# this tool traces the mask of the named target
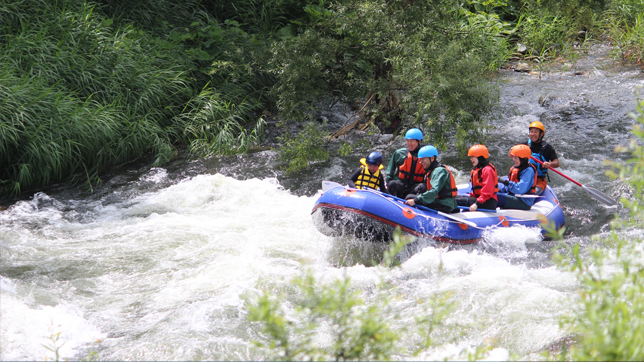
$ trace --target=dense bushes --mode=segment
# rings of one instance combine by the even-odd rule
[[[215,21],[203,34],[199,25],[208,22],[207,14],[199,11],[195,3],[187,2],[179,9],[171,2],[126,2],[128,7],[103,7],[72,0],[52,2],[42,1],[3,3],[2,41],[0,48],[0,193],[17,193],[74,176],[88,180],[90,185],[98,180],[98,174],[107,168],[135,160],[145,154],[155,155],[156,163],[166,162],[177,152],[176,147],[190,143],[194,152],[205,153],[244,150],[257,139],[255,128],[261,126],[261,92],[252,88],[261,78],[256,75],[242,77],[248,70],[232,67],[223,75],[210,69],[214,59],[223,62],[232,59],[235,67],[244,68],[244,59],[219,53],[208,53],[190,41],[209,38],[212,49],[232,53],[247,39],[246,34],[233,26],[220,28]],[[189,27],[177,29],[182,23],[171,25],[165,18],[175,22],[197,20]],[[121,18],[111,19],[105,11]],[[241,73],[242,80],[233,79]]]
[[[398,1],[365,0],[360,2],[338,1],[330,4],[328,8],[307,7],[308,20],[299,36],[285,39],[274,46],[271,67],[278,80],[275,89],[279,107],[290,116],[301,117],[314,100],[324,96],[351,102],[370,103],[373,119],[386,127],[393,118],[401,116],[418,124],[423,124],[435,136],[433,141],[441,146],[455,129],[463,136],[479,137],[480,126],[496,98],[491,85],[484,79],[484,75],[504,61],[508,53],[507,44],[501,36],[509,30],[499,22],[497,28],[479,26],[481,22],[474,16],[463,15],[459,6],[449,1],[415,2]]]
[[[5,5],[3,13],[13,14],[2,23],[4,37],[1,51],[2,75],[0,79],[1,125],[0,179],[4,190],[15,193],[62,179],[69,175],[81,174],[89,180],[96,180],[98,172],[105,167],[131,161],[145,152],[152,152],[157,155],[157,161],[163,161],[171,156],[177,136],[167,132],[171,118],[191,95],[190,84],[183,69],[170,57],[164,58],[153,56],[159,45],[150,42],[144,33],[132,27],[125,27],[115,31],[109,25],[109,21],[98,16],[90,5],[41,1],[35,3],[20,2]]]
[[[575,39],[582,41],[606,32],[623,58],[641,62],[644,52],[643,0],[509,1],[470,1],[460,4],[444,0],[421,1],[375,0],[316,2],[308,0],[231,1],[207,0],[135,0],[129,1],[33,0],[0,3],[0,168],[0,195],[20,193],[61,180],[82,179],[94,184],[103,170],[152,154],[159,164],[171,159],[182,146],[196,155],[240,153],[261,140],[264,111],[278,111],[284,122],[308,119],[312,106],[340,101],[361,106],[362,124],[390,131],[402,124],[417,124],[433,136],[429,141],[441,147],[454,137],[457,145],[480,138],[488,116],[498,98],[494,86],[486,78],[511,55],[513,42],[518,41],[529,47],[528,55],[543,58],[559,55]],[[295,168],[307,167],[303,158]]]

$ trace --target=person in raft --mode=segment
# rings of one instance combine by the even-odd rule
[[[531,155],[544,163],[542,164],[530,159],[531,163],[537,167],[537,184],[535,190],[535,195],[540,195],[546,188],[548,184],[548,168],[558,168],[560,165],[556,151],[552,145],[543,140],[545,133],[545,127],[541,122],[536,121],[529,124],[529,141],[521,143],[528,145],[531,150]]]
[[[486,146],[479,144],[471,147],[468,151],[468,155],[473,166],[470,176],[471,193],[468,196],[462,195],[457,196],[456,200],[458,205],[465,206],[470,206],[469,211],[475,211],[480,208],[494,210],[497,206],[498,178],[497,170],[488,160],[489,156],[489,152]]]
[[[422,131],[416,128],[412,128],[407,131],[405,135],[406,143],[406,148],[399,149],[394,152],[389,162],[387,169],[387,188],[389,193],[397,197],[402,198],[413,191],[419,185],[423,183],[425,171],[421,163],[418,159],[418,154],[423,137]]]
[[[447,213],[458,212],[457,204],[455,198],[457,191],[455,180],[450,170],[437,162],[438,152],[434,146],[429,145],[421,148],[418,153],[418,157],[426,171],[425,178],[426,183],[418,185],[414,190],[413,194],[407,195],[405,204],[412,206],[417,204],[428,207],[435,210]]]
[[[353,188],[364,189],[372,189],[381,191],[387,194],[387,189],[382,172],[380,171],[385,167],[382,165],[383,161],[383,156],[378,152],[371,152],[367,157],[360,160],[361,165],[350,177],[348,181],[348,185]]]
[[[510,153],[513,158],[514,166],[510,168],[508,179],[502,178],[498,179],[499,183],[504,183],[497,194],[498,200],[498,206],[505,209],[514,209],[529,210],[534,203],[534,198],[520,198],[513,195],[528,194],[534,194],[537,181],[537,172],[536,167],[528,161],[532,153],[528,145],[520,144],[512,147]]]

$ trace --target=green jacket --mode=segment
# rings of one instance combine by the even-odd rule
[[[404,162],[407,157],[408,149],[406,148],[402,148],[395,151],[391,157],[390,161],[387,168],[387,176],[386,180],[387,184],[393,180],[397,180],[402,181],[397,173],[399,173],[398,168],[403,165]],[[420,144],[419,147],[415,151],[411,152],[413,156],[417,157],[418,152],[420,148]]]
[[[424,205],[428,205],[434,202],[455,209],[457,208],[456,198],[452,197],[437,199],[438,193],[443,187],[450,188],[450,175],[448,170],[444,167],[440,167],[438,162],[434,161],[431,166],[430,169],[426,175],[426,178],[431,176],[430,182],[431,189],[418,196],[414,199],[414,202]]]

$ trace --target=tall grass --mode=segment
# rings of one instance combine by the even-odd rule
[[[94,14],[94,7],[85,3],[34,1],[12,4],[12,18],[3,24],[3,33],[8,34],[1,46],[0,60],[3,65],[0,82],[1,102],[0,119],[2,123],[0,164],[3,187],[7,191],[15,193],[63,179],[70,175],[82,175],[87,181],[97,180],[98,172],[104,168],[132,160],[147,152],[155,153],[159,162],[168,159],[173,151],[173,135],[165,131],[173,114],[177,113],[192,92],[182,69],[173,60],[153,56],[156,44],[148,42],[143,33],[132,27],[112,30],[106,20]]]
[[[192,139],[189,149],[192,153],[200,155],[221,154],[230,154],[248,151],[249,147],[260,142],[265,123],[261,117],[252,125],[245,121],[247,115],[260,110],[262,105],[258,102],[251,99],[238,102],[221,93],[216,93],[212,90],[205,89],[189,103],[189,111],[180,115],[185,137]]]
[[[244,59],[232,58],[239,69],[216,75],[208,66],[213,62],[230,60],[225,54],[245,53],[239,47],[248,45],[248,36],[242,31],[222,29],[210,20],[197,1],[179,2],[148,0],[98,5],[77,0],[35,0],[27,2],[0,3],[2,41],[0,47],[0,194],[17,194],[61,180],[86,180],[90,186],[97,182],[101,171],[152,154],[157,165],[169,161],[181,146],[191,144],[191,150],[200,154],[241,152],[258,140],[261,133],[261,106],[258,102],[270,80],[244,67]],[[198,33],[198,29],[177,30],[181,25],[193,23],[221,32]],[[194,51],[209,40],[210,48],[196,56]],[[194,33],[202,37],[193,43]]]
[[[644,63],[644,0],[616,0],[611,3],[606,15],[606,26],[608,35],[617,48],[619,56],[625,60],[641,64]]]

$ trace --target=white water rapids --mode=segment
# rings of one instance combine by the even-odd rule
[[[306,172],[290,177],[280,171],[274,150],[255,154],[216,158],[154,168],[104,178],[102,188],[90,195],[74,192],[39,193],[0,212],[0,360],[54,360],[58,349],[60,359],[85,359],[94,350],[100,360],[264,360],[276,357],[254,346],[252,341],[263,340],[260,324],[247,321],[248,308],[265,292],[286,298],[285,309],[296,303],[291,280],[309,270],[323,283],[348,276],[367,302],[389,298],[387,323],[397,332],[404,332],[393,358],[415,360],[468,359],[467,353],[480,346],[490,346],[489,360],[543,360],[542,350],[555,347],[568,333],[559,327],[559,317],[572,314],[578,286],[574,277],[552,265],[550,250],[557,242],[543,240],[538,230],[515,227],[491,232],[480,245],[448,248],[436,243],[418,243],[412,253],[405,253],[400,268],[370,266],[382,256],[383,247],[345,238],[332,240],[315,230],[310,214],[322,179],[345,183],[364,151],[317,164]],[[613,152],[615,146],[628,144],[636,90],[644,84],[640,70],[616,70],[605,50],[575,63],[583,73],[566,71],[533,75],[508,73],[501,76],[501,115],[491,123],[486,142],[498,170],[509,170],[507,151],[515,142],[527,140],[527,124],[540,119],[547,127],[546,139],[555,146],[565,174],[616,199],[629,193],[622,183],[605,177],[603,161],[623,157]],[[566,244],[585,247],[600,245],[614,214],[624,210],[602,206],[576,186],[554,174],[550,184],[558,194],[566,216]],[[412,356],[419,339],[415,332],[415,318],[427,314],[427,300],[443,292],[451,293],[452,310],[431,336],[437,345]],[[467,182],[471,165],[453,146],[441,153],[441,161],[453,167],[458,183]],[[393,150],[375,142],[388,160]],[[392,288],[378,289],[382,281]]]
[[[446,250],[438,246],[428,246],[404,261],[400,268],[368,267],[354,262],[344,267],[337,267],[350,251],[340,242],[321,235],[313,226],[310,212],[316,197],[292,196],[273,179],[240,181],[217,174],[196,176],[164,188],[118,202],[97,201],[78,207],[85,201],[71,200],[64,204],[41,193],[0,213],[2,320],[2,360],[42,360],[56,357],[42,345],[51,345],[47,338],[60,331],[61,358],[83,358],[90,347],[103,360],[241,360],[266,358],[250,341],[258,339],[259,326],[246,321],[247,306],[262,292],[286,292],[290,279],[311,268],[319,279],[331,279],[348,275],[356,287],[370,289],[382,278],[403,291],[404,299],[395,301],[402,315],[391,322],[395,328],[405,328],[424,309],[416,301],[438,291],[452,291],[457,302],[439,334],[462,333],[457,339],[416,357],[431,359],[457,356],[460,351],[494,338],[496,347],[491,355],[494,359],[532,355],[565,335],[558,328],[558,317],[571,309],[566,299],[576,292],[573,277],[552,267],[530,268],[523,263],[509,262],[508,257],[525,258],[527,245],[542,242],[538,231],[511,227],[487,238],[486,244],[498,247],[496,254],[476,250]],[[164,178],[163,169],[154,169],[141,178]]]

